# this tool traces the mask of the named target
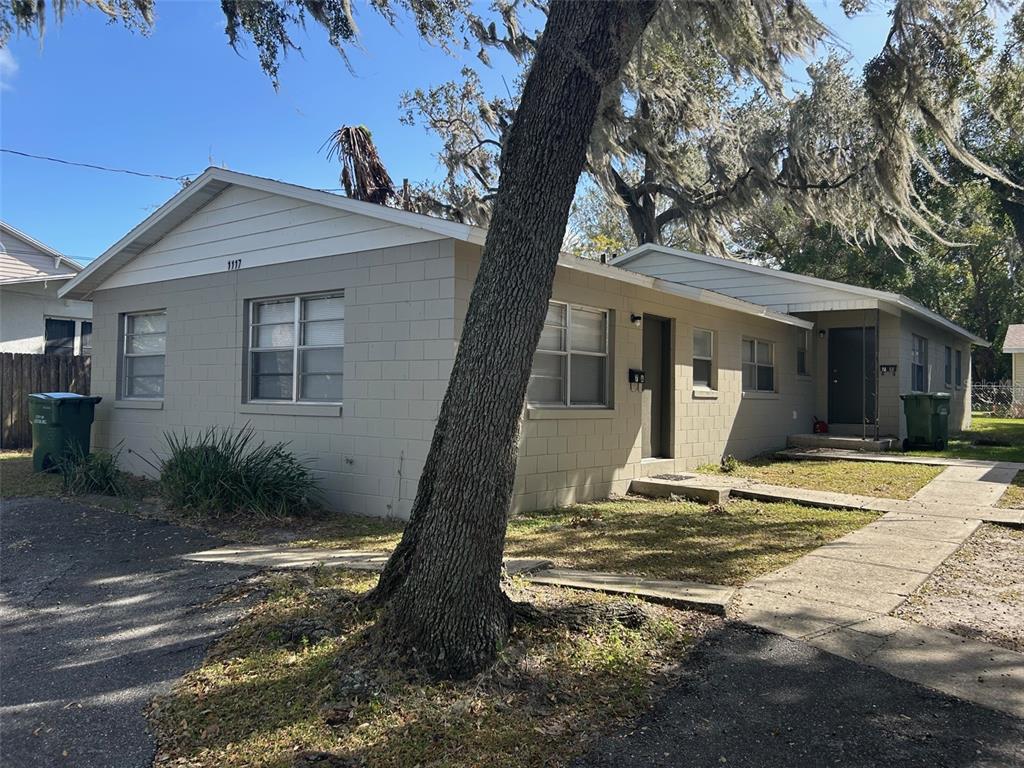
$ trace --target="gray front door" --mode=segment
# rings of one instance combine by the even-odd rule
[[[671,456],[672,431],[671,426],[671,325],[669,320],[651,315],[643,315],[643,338],[642,361],[645,379],[642,389],[642,458],[663,458]]]
[[[876,384],[875,327],[861,328],[833,328],[828,331],[829,397],[829,407],[828,422],[838,424],[874,424],[876,411]]]

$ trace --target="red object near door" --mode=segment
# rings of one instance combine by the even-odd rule
[[[827,422],[815,418],[813,425],[813,432],[816,434],[824,434],[828,433],[828,426]]]

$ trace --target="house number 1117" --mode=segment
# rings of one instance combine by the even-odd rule
[[[242,259],[233,259],[227,261],[227,270],[231,271],[240,269],[242,264]]]

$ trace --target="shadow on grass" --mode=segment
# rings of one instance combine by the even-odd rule
[[[877,518],[875,513],[826,510],[795,505],[734,501],[725,506],[628,500],[596,503],[562,510],[524,515],[510,521],[506,555],[545,557],[562,566],[718,584],[740,584],[756,576],[777,569],[825,543],[857,529]]]
[[[308,765],[364,765],[399,767],[421,765],[518,767],[562,765],[585,749],[598,732],[611,728],[647,709],[653,685],[669,680],[665,668],[681,659],[695,638],[721,625],[719,619],[621,600],[549,589],[531,589],[527,595],[541,604],[529,621],[520,620],[510,642],[492,668],[468,681],[433,681],[380,662],[373,650],[373,612],[352,614],[338,625],[334,636],[301,646],[281,647],[279,634],[284,627],[331,621],[332,605],[349,606],[362,587],[351,589],[346,574],[325,574],[321,585],[306,590],[312,598],[272,597],[219,644],[203,668],[189,675],[173,696],[161,700],[150,715],[159,739],[161,760],[185,759],[191,765],[306,766],[299,756],[332,754]],[[333,590],[344,597],[319,599]]]

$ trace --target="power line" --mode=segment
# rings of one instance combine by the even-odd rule
[[[6,148],[0,148],[0,152],[11,154],[27,158],[41,160],[70,166],[81,167],[90,169],[124,174],[141,177],[172,181],[180,183],[191,180],[191,177],[198,174],[174,176],[136,171],[128,169],[113,168],[95,164],[71,161],[64,159],[28,153]]]

